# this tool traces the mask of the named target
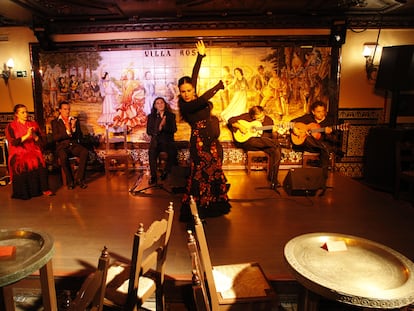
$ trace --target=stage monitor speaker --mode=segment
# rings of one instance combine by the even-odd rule
[[[288,195],[299,196],[314,196],[317,190],[324,187],[324,180],[322,170],[321,168],[298,168],[294,169],[290,169],[283,183],[283,187]]]

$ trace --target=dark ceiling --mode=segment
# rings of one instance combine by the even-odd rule
[[[121,31],[136,27],[167,30],[188,27],[191,23],[194,27],[225,28],[258,28],[262,27],[273,28],[304,27],[309,28],[324,27],[329,25],[336,19],[346,20],[349,27],[362,28],[373,28],[384,27],[407,28],[414,27],[414,0],[171,0],[0,0],[0,26],[17,26],[24,25],[33,28],[46,26],[51,33],[69,33],[90,31],[91,27],[98,31]]]

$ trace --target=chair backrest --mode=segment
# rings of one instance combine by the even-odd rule
[[[409,141],[397,141],[396,144],[396,169],[397,173],[404,171],[410,171],[414,170],[414,143]]]
[[[75,298],[70,303],[67,307],[67,311],[83,311],[87,310],[98,311],[102,311],[106,285],[106,278],[109,265],[109,256],[106,246],[102,251],[99,259],[98,266],[97,270],[89,275],[83,283],[80,289],[77,293]]]
[[[201,261],[200,255],[197,243],[193,234],[191,230],[188,230],[188,240],[187,244],[192,263],[192,285],[193,295],[195,306],[197,311],[211,311],[208,293],[207,292],[206,281],[203,267]]]
[[[401,180],[404,180],[411,183],[414,183],[414,143],[410,141],[397,141],[395,145],[395,174],[394,191],[394,195],[397,199],[399,196]]]
[[[237,310],[272,310],[276,305],[276,295],[272,288],[259,264],[255,262],[252,262],[212,266],[203,225],[198,215],[196,204],[192,197],[190,203],[190,207],[194,220],[194,228],[195,236],[191,230],[188,231],[188,248],[192,260],[193,280],[193,291],[198,311],[205,310],[217,311],[221,309],[234,309],[237,304]]]
[[[206,238],[202,221],[199,217],[197,207],[195,202],[193,198],[191,198],[190,203],[190,207],[192,215],[194,219],[195,238],[190,236],[192,236],[192,231],[189,232],[188,245],[190,254],[192,258],[193,266],[193,270],[197,271],[198,276],[203,284],[207,284],[207,290],[210,301],[209,302],[212,311],[219,309],[219,302],[217,294],[217,289],[214,281],[213,272],[213,268],[209,252]]]
[[[171,201],[168,208],[165,212],[167,216],[160,220],[154,221],[145,232],[142,222],[134,236],[133,247],[131,261],[131,265],[126,306],[125,310],[129,310],[133,309],[137,302],[137,297],[139,285],[140,277],[151,270],[151,274],[156,280],[156,286],[158,290],[162,286],[164,282],[165,266],[168,246],[172,228],[173,217],[174,215],[173,204]],[[165,303],[157,301],[157,303]]]

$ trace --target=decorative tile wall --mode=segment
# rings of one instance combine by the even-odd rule
[[[384,122],[383,113],[383,109],[339,109],[338,116],[339,123],[348,123],[350,126],[348,131],[343,132],[342,141],[342,148],[343,156],[336,162],[335,167],[336,171],[340,172],[341,174],[355,178],[362,178],[364,171],[363,167],[364,165],[364,158],[365,140],[371,128]]]

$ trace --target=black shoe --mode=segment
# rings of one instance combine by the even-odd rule
[[[78,184],[81,189],[85,189],[89,186],[82,180],[79,180],[78,182],[77,180],[77,186]]]
[[[148,183],[150,185],[155,185],[157,183],[157,179],[153,177],[151,177]]]
[[[276,183],[272,182],[270,186],[271,189],[276,191],[277,192],[278,192],[277,189],[278,188],[282,187],[280,183]]]
[[[321,189],[321,191],[318,196],[321,197],[325,195],[326,190],[326,186],[323,186]]]
[[[75,188],[75,184],[74,183],[70,183],[67,185],[67,189],[69,190],[73,190]]]

